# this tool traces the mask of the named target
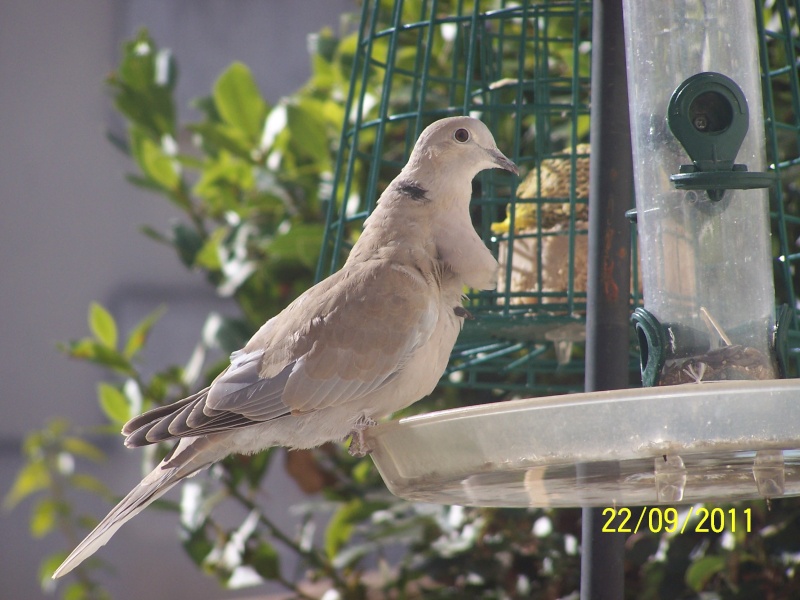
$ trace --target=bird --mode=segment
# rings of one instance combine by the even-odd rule
[[[469,210],[473,178],[483,170],[497,168],[519,175],[518,167],[499,150],[488,127],[476,117],[460,116],[439,119],[422,131],[405,166],[383,192],[341,269],[304,292],[278,314],[266,322],[241,349],[231,354],[230,364],[208,387],[184,399],[152,409],[128,421],[121,430],[129,448],[176,440],[173,449],[78,545],[53,574],[54,580],[67,574],[108,542],[118,528],[179,482],[231,454],[252,454],[273,446],[304,450],[352,436],[350,452],[364,456],[363,430],[431,393],[442,375],[464,320],[471,316],[463,306],[464,287],[483,290],[495,288],[498,263],[472,226]]]

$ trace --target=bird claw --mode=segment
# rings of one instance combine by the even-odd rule
[[[363,457],[371,453],[371,450],[366,443],[363,432],[370,427],[377,425],[376,421],[369,417],[362,415],[358,419],[354,424],[354,428],[350,435],[350,443],[348,452],[352,456],[359,458]]]
[[[696,383],[702,383],[705,372],[708,365],[704,362],[692,362],[684,369],[684,373],[685,373]]]

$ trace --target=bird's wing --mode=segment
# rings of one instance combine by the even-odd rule
[[[160,407],[131,420],[123,430],[127,446],[137,446],[174,438],[218,432],[266,421],[290,414],[304,414],[342,403],[355,402],[381,388],[397,374],[416,350],[427,342],[436,326],[439,311],[437,287],[417,269],[376,260],[347,268],[307,291],[279,315],[268,322],[241,351],[233,354],[231,365],[205,390],[167,407]]]

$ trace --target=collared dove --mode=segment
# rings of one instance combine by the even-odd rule
[[[383,193],[342,269],[305,292],[257,331],[244,348],[232,354],[231,363],[209,387],[185,399],[149,411],[129,421],[123,428],[126,447],[136,447],[177,438],[173,451],[124,498],[74,550],[52,576],[63,577],[107,542],[119,527],[184,478],[233,453],[254,453],[269,447],[311,448],[352,435],[351,449],[359,443],[361,431],[378,420],[413,403],[432,392],[444,370],[467,312],[462,306],[463,286],[487,290],[496,286],[497,263],[472,226],[468,209],[474,176],[484,169],[499,168],[518,174],[518,168],[498,150],[488,127],[471,117],[452,117],[437,121],[422,132],[405,167]]]

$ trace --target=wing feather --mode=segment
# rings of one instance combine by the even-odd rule
[[[377,391],[389,382],[403,367],[415,350],[427,342],[435,328],[438,317],[438,298],[430,292],[430,284],[417,270],[397,268],[388,263],[380,263],[363,275],[362,281],[347,294],[337,295],[338,300],[321,319],[314,322],[309,332],[313,344],[290,377],[283,394],[283,402],[295,412],[304,413],[345,401],[355,401]]]
[[[435,328],[438,317],[438,297],[431,293],[431,283],[417,270],[377,260],[350,266],[307,291],[279,315],[267,322],[242,350],[233,354],[230,366],[205,390],[171,405],[157,408],[131,420],[122,431],[127,435],[126,445],[137,446],[180,437],[200,435],[251,425],[291,414],[302,414],[361,399],[378,391],[396,376],[416,350],[427,342]]]

